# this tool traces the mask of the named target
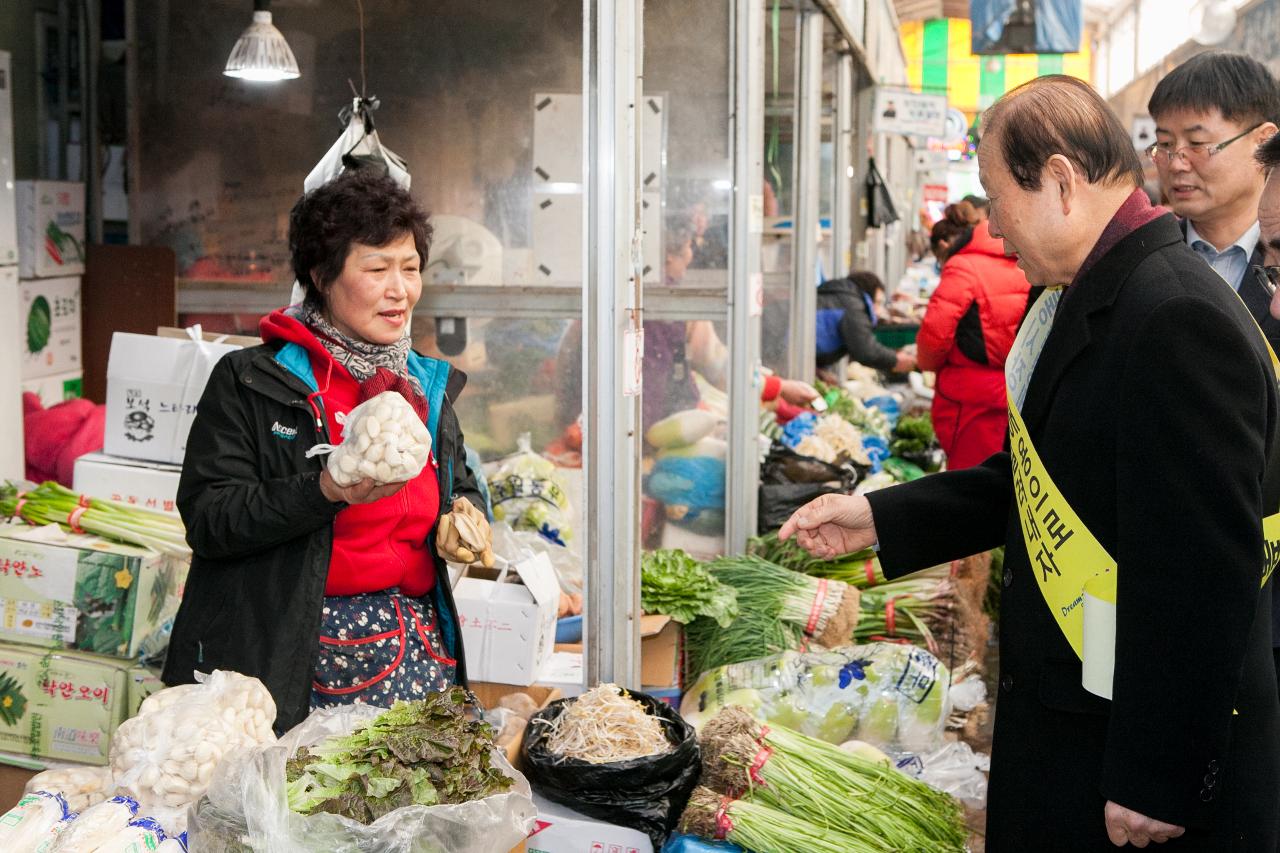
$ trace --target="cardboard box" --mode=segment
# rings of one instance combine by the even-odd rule
[[[107,372],[107,404],[104,452],[114,456],[178,464],[183,461],[188,433],[211,370],[222,356],[240,347],[234,345],[118,332],[113,336]]]
[[[22,280],[19,285],[20,299],[20,336],[24,342],[22,378],[27,380],[82,371],[80,278],[76,277]]]
[[[528,853],[654,853],[652,843],[646,834],[637,830],[610,824],[579,814],[562,805],[551,802],[535,793],[533,799],[538,812],[534,827],[527,840]]]
[[[84,271],[85,247],[85,185],[78,182],[35,181],[18,181],[16,185],[16,201],[20,275],[23,279],[81,275]]]
[[[643,615],[641,619],[641,691],[679,689],[682,685],[682,668],[683,636],[681,626],[669,617],[660,615]],[[558,652],[582,654],[582,644],[560,644],[555,647]],[[545,676],[543,681],[551,681]]]
[[[0,51],[0,266],[18,265],[18,249],[16,223],[16,193],[14,179],[14,153],[12,107],[12,82],[9,52]]]
[[[110,736],[124,719],[128,696],[128,663],[76,652],[46,650],[17,644],[0,643],[0,703],[6,710],[0,714],[0,749],[36,756],[102,765],[107,763]]]
[[[43,406],[47,408],[69,399],[80,399],[83,395],[83,374],[78,371],[69,373],[22,381],[22,391],[35,394]]]
[[[129,719],[137,715],[140,706],[147,697],[167,687],[161,679],[159,670],[137,664],[128,670],[127,698],[124,719]]]
[[[0,479],[21,480],[25,475],[22,391],[23,336],[20,332],[19,288],[16,267],[0,267]]]
[[[84,495],[114,500],[154,510],[177,514],[176,495],[181,473],[181,466],[113,457],[99,453],[92,453],[79,457],[74,463],[73,488]]]
[[[84,535],[68,535],[52,527],[34,528],[18,523],[0,528],[0,639],[53,647],[65,647],[131,659],[153,643],[167,621],[175,617],[190,561]]]
[[[454,596],[458,609],[469,676],[478,680],[530,686],[538,679],[539,672],[553,650],[556,613],[560,590],[554,569],[547,556],[541,553],[501,570],[472,569],[458,581],[454,589]],[[517,576],[520,583],[507,582]]]

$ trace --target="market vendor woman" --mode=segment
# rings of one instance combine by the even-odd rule
[[[277,729],[292,727],[316,707],[356,701],[385,706],[465,681],[459,626],[443,560],[434,536],[442,513],[484,506],[464,459],[463,437],[452,405],[466,379],[444,363],[411,352],[408,321],[419,296],[432,233],[425,213],[394,180],[365,171],[349,171],[298,200],[290,216],[289,241],[295,275],[306,287],[306,300],[261,320],[262,345],[227,354],[213,370],[189,436],[177,501],[194,556],[163,676],[167,684],[191,682],[196,671],[232,670],[261,678],[277,702]],[[342,441],[341,417],[362,401],[388,390],[402,392],[429,428],[432,456],[420,475],[406,483],[379,485],[368,479],[342,489],[324,468],[324,456],[306,457],[313,445]]]

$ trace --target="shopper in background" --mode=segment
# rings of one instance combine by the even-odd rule
[[[981,221],[987,221],[989,217],[990,207],[990,201],[985,197],[974,194],[971,194],[964,197],[963,201],[967,203],[973,207]]]
[[[358,170],[347,172],[299,199],[290,215],[289,240],[295,276],[307,288],[305,301],[262,319],[263,345],[229,354],[214,367],[191,429],[177,499],[193,556],[163,675],[166,684],[191,683],[196,671],[233,670],[262,679],[277,704],[277,728],[289,729],[318,706],[358,702],[385,706],[465,681],[460,629],[444,561],[458,556],[437,551],[434,532],[442,515],[484,505],[466,463],[461,430],[452,407],[467,378],[446,363],[421,357],[409,349],[409,319],[420,292],[432,232],[425,213],[393,179]],[[345,489],[333,481],[321,457],[307,458],[310,447],[341,440],[341,416],[362,401],[388,390],[404,394],[432,434],[432,461],[410,482],[379,485],[367,479]]]
[[[915,356],[906,350],[894,350],[879,343],[874,333],[884,301],[884,284],[873,272],[857,271],[844,278],[826,281],[818,288],[816,318],[817,322],[816,337],[817,366],[824,369],[844,358],[884,371],[905,373],[915,369]]]
[[[978,154],[981,180],[992,201],[990,227],[1034,285],[1070,285],[1044,296],[1028,317],[1044,349],[1018,349],[1028,369],[1010,377],[1024,425],[1012,448],[975,468],[948,472],[860,497],[827,495],[799,510],[780,532],[822,559],[878,544],[883,570],[891,577],[1005,544],[1000,611],[1000,677],[989,792],[987,851],[1059,850],[1081,853],[1167,841],[1169,851],[1274,851],[1280,819],[1280,705],[1271,650],[1270,595],[1263,595],[1263,470],[1280,432],[1276,379],[1262,336],[1241,303],[1185,243],[1174,217],[1151,206],[1142,190],[1142,168],[1126,128],[1088,83],[1056,74],[1021,85],[988,110]],[[1110,701],[1083,689],[1081,660],[1066,636],[1083,581],[1108,562],[1087,545],[1086,529],[1117,567],[1114,663]],[[1052,606],[1043,591],[1059,584],[1064,607]]]
[[[932,409],[933,424],[951,470],[975,466],[1001,450],[1008,430],[1007,402],[1004,374],[1005,361],[1028,305],[1030,286],[1013,258],[1005,255],[1002,243],[991,236],[987,222],[982,220],[957,237],[943,269],[916,340],[918,368],[938,373]],[[975,209],[966,202],[948,207],[947,221],[964,216],[952,208]]]
[[[1156,166],[1163,192],[1177,216],[1188,244],[1238,293],[1275,350],[1280,352],[1280,322],[1268,314],[1271,295],[1264,279],[1251,271],[1262,262],[1263,245],[1260,236],[1259,204],[1266,178],[1257,156],[1262,143],[1275,135],[1280,118],[1280,84],[1262,63],[1242,54],[1211,52],[1198,55],[1174,69],[1158,83],[1147,106],[1156,123],[1157,141],[1146,151]],[[1273,583],[1272,641],[1274,654],[1280,661],[1280,583]],[[1280,485],[1266,493],[1271,510],[1280,509]]]
[[[967,199],[945,207],[943,218],[933,225],[930,236],[930,246],[940,268],[954,252],[959,250],[969,239],[975,226],[985,219]]]

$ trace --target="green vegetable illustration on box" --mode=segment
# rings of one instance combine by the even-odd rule
[[[27,351],[34,354],[41,352],[49,342],[52,329],[52,312],[50,304],[47,298],[43,295],[34,297],[27,319]]]
[[[0,721],[9,726],[14,726],[25,714],[28,702],[22,691],[21,684],[12,676],[6,672],[0,675]]]
[[[62,230],[55,221],[50,221],[46,230],[45,241],[46,252],[53,261],[60,266],[83,260],[83,251],[80,242],[72,235]]]
[[[74,604],[78,612],[76,631],[77,648],[102,654],[117,655],[127,648],[133,629],[133,609],[130,605],[130,597],[135,591],[133,574],[129,569],[127,559],[122,555],[87,551],[82,551],[79,558],[74,597]]]

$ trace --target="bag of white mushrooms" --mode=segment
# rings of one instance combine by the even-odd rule
[[[260,680],[229,671],[216,670],[196,684],[182,685],[161,690],[144,700],[136,716],[120,725],[110,745],[110,766],[116,790],[133,798],[146,810],[163,807],[184,809],[205,793],[218,763],[233,750],[274,742],[275,702]]]
[[[347,487],[369,478],[379,485],[409,481],[419,475],[430,457],[431,437],[426,427],[405,397],[397,391],[385,391],[358,405],[344,416],[337,417],[343,428],[343,440],[339,445],[319,444],[307,451],[307,457],[329,453],[327,467],[330,475],[339,486]]]

